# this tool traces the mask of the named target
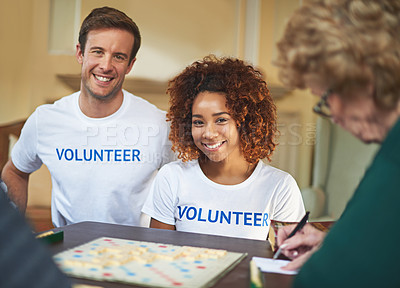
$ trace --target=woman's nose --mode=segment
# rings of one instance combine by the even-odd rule
[[[214,126],[215,125],[207,125],[204,130],[203,135],[204,138],[207,139],[211,139],[215,138],[218,134],[217,128],[216,130]]]

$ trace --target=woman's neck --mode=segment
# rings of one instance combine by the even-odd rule
[[[243,182],[250,177],[256,167],[257,163],[251,164],[244,159],[241,161],[231,161],[227,160],[216,162],[211,161],[207,158],[200,158],[199,163],[200,167],[207,178],[216,183],[226,185],[235,185]]]

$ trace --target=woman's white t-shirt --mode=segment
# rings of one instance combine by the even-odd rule
[[[267,236],[271,219],[282,221],[299,221],[305,214],[304,205],[300,191],[295,181],[291,175],[268,165],[260,160],[251,176],[242,183],[235,185],[223,185],[215,183],[206,177],[200,167],[198,161],[193,161],[186,163],[176,161],[162,166],[156,177],[142,211],[158,221],[175,226],[177,231],[182,231],[264,240]]]

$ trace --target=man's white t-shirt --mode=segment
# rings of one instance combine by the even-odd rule
[[[299,221],[305,215],[305,209],[300,191],[293,177],[287,173],[259,161],[251,176],[242,183],[235,185],[220,185],[207,178],[201,169],[197,160],[186,163],[176,161],[166,165],[161,168],[152,185],[150,193],[142,210],[146,214],[159,221],[171,225],[175,225],[177,231],[182,231],[263,240],[267,238],[271,219],[282,221]]]
[[[22,130],[21,136],[12,151],[12,161],[18,170],[28,173],[35,171],[44,163],[49,169],[52,180],[52,220],[56,227],[83,221],[95,221],[139,226],[142,206],[148,194],[151,183],[158,169],[173,158],[168,137],[169,128],[165,120],[165,113],[143,99],[124,91],[123,103],[118,111],[105,118],[89,118],[81,112],[78,102],[80,91],[63,98],[50,105],[42,105],[30,116]]]

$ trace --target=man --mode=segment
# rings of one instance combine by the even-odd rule
[[[141,39],[138,27],[126,14],[113,8],[105,7],[94,9],[83,21],[76,50],[76,57],[81,66],[81,91],[63,98],[51,105],[42,105],[29,117],[12,152],[10,160],[3,169],[2,178],[8,187],[10,197],[17,205],[21,211],[25,211],[27,203],[27,191],[29,174],[36,170],[44,163],[49,169],[52,179],[52,220],[56,227],[82,221],[95,221],[133,225],[148,226],[148,219],[141,215],[141,209],[147,195],[150,183],[158,169],[172,158],[168,136],[168,127],[165,120],[165,113],[146,101],[123,90],[122,87],[125,77],[132,69]]]

